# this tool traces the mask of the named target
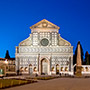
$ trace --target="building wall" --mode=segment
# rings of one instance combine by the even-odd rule
[[[15,59],[13,60],[4,58],[0,58],[0,69],[2,69],[4,73],[3,72],[3,76],[9,75],[13,75],[11,74],[16,75],[16,70],[15,63]],[[1,76],[1,72],[0,74]]]

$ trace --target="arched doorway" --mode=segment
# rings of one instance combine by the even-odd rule
[[[59,74],[59,65],[57,63],[56,68],[56,74]]]
[[[43,75],[47,75],[48,73],[48,61],[44,58],[43,60],[42,58],[41,65],[41,74]]]

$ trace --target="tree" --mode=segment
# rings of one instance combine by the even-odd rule
[[[86,65],[90,65],[89,56],[89,54],[87,50],[85,54],[85,59]]]
[[[78,47],[78,44],[80,44],[81,54],[82,65],[84,63],[83,58],[84,55],[82,47],[80,43],[80,40],[77,45]],[[73,64],[76,64],[77,62],[76,63],[77,55],[77,46],[76,48],[75,53],[73,57]]]
[[[9,51],[7,49],[5,56],[6,59],[10,59]]]

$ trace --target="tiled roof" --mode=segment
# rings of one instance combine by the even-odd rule
[[[15,60],[15,58],[9,58],[11,59],[7,59],[8,60]],[[7,60],[5,59],[7,58],[0,58],[0,60]]]
[[[0,58],[0,60],[5,60],[5,58]]]

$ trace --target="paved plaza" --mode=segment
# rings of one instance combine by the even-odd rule
[[[5,90],[90,90],[90,78],[56,78],[58,79],[46,80],[47,81],[43,80],[45,81],[41,80],[36,83],[24,85],[10,88],[4,89]]]

